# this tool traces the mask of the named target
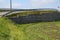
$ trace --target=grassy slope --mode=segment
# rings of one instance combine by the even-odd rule
[[[27,24],[23,24],[19,26],[19,29],[23,30],[30,39],[31,40],[60,40],[60,24],[59,26],[60,22],[60,21],[56,21],[58,22],[45,22],[37,23]]]
[[[10,40],[8,39],[13,40],[23,40],[23,36],[24,36],[23,32],[17,29],[16,25],[13,24],[15,23],[13,23],[9,20],[6,18],[0,18],[0,40]]]
[[[15,24],[11,22],[11,21],[6,18],[0,18],[0,40],[60,40],[60,24],[59,26],[60,22],[60,21],[54,22],[41,22],[37,23],[23,24]]]

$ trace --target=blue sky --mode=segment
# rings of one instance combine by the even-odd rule
[[[13,6],[13,8],[21,9],[25,9],[36,8],[57,8],[57,10],[59,5],[60,7],[60,0],[12,0]],[[9,8],[9,1],[11,0],[0,0],[0,8]]]

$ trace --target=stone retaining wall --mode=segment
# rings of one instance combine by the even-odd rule
[[[17,23],[27,23],[38,22],[45,21],[43,22],[48,21],[46,22],[51,21],[53,21],[60,20],[60,13],[46,13],[48,14],[44,13],[40,15],[38,14],[32,14],[24,16],[22,16],[11,18],[8,17],[8,18]]]

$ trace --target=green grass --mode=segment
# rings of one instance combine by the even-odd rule
[[[23,40],[24,33],[18,29],[16,25],[6,18],[0,18],[0,40]],[[6,37],[6,35],[7,35],[7,36]]]
[[[37,23],[23,24],[16,24],[10,20],[4,17],[0,18],[0,40],[60,40],[60,21],[52,22],[41,22]]]
[[[33,11],[25,11],[17,13],[12,13],[6,16],[11,17],[22,16],[30,15],[35,14],[40,15],[44,13],[58,13],[58,11],[54,10],[34,10],[36,11],[32,10]]]

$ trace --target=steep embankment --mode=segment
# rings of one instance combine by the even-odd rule
[[[15,24],[6,18],[2,17],[1,19],[0,17],[0,40],[23,40],[24,38],[23,39],[24,33],[17,28],[16,25],[13,25]]]
[[[0,40],[60,40],[60,21],[54,22],[41,22],[37,23],[23,24],[14,24],[13,22],[6,18],[2,17],[1,19],[0,17]]]

